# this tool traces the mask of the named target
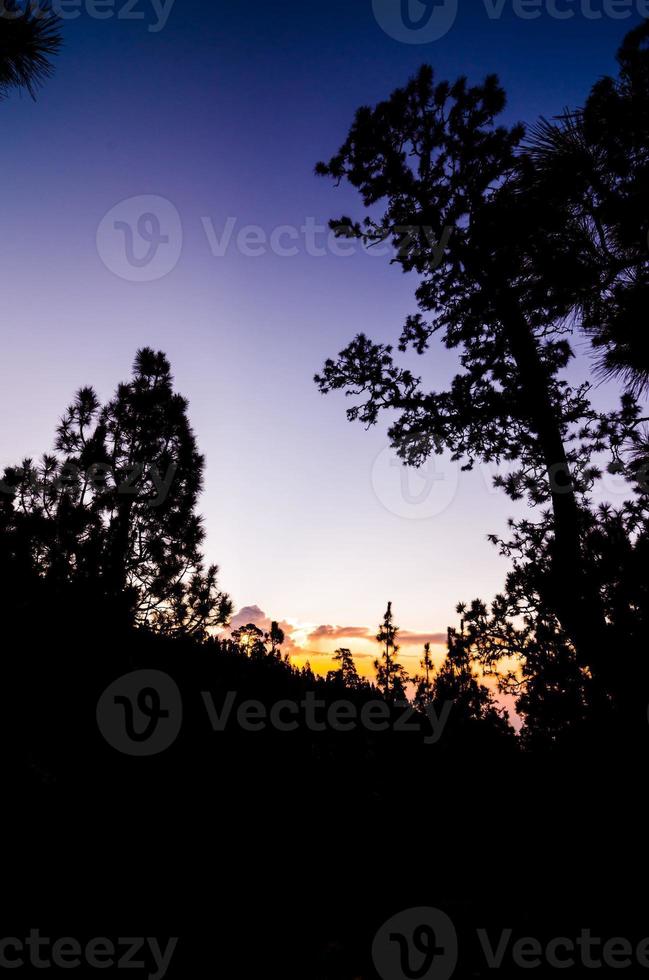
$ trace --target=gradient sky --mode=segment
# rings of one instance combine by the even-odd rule
[[[78,18],[65,22],[66,47],[37,102],[15,97],[0,105],[2,133],[2,364],[0,465],[51,449],[55,423],[77,387],[92,383],[104,398],[129,374],[135,349],[146,344],[167,351],[207,462],[206,489],[201,504],[208,532],[206,556],[222,566],[221,582],[237,604],[298,626],[294,639],[310,651],[329,651],[342,643],[369,657],[373,645],[359,637],[376,626],[390,598],[399,624],[413,634],[403,650],[407,666],[427,634],[440,641],[458,600],[492,596],[501,586],[506,566],[484,537],[503,530],[513,505],[489,487],[488,473],[454,474],[444,461],[437,462],[437,480],[421,504],[408,503],[400,489],[400,473],[386,454],[385,423],[369,432],[345,421],[343,397],[321,397],[311,379],[315,371],[362,329],[379,341],[395,340],[413,304],[414,281],[377,256],[307,255],[304,237],[281,245],[298,247],[298,255],[245,255],[235,244],[240,228],[321,225],[330,217],[362,210],[353,193],[313,177],[313,164],[338,149],[357,106],[383,98],[427,60],[443,78],[498,71],[509,95],[508,120],[531,120],[581,103],[595,77],[613,71],[616,47],[639,16],[615,20],[609,13],[637,10],[637,3],[610,5],[600,19],[603,0],[558,0],[558,8],[576,15],[559,21],[544,6],[539,19],[521,19],[507,2],[499,19],[490,19],[481,0],[460,0],[456,22],[444,37],[424,45],[396,41],[377,23],[371,0],[237,0],[176,0],[161,31],[151,0],[136,0],[144,19],[94,18],[90,0],[81,0]],[[180,215],[183,248],[172,271],[153,282],[133,281],[116,240],[100,231],[104,217],[122,201],[152,195],[166,199]],[[454,368],[454,355],[438,350],[420,370],[439,386]],[[209,236],[222,236],[228,217],[237,221],[226,255],[213,255]],[[138,204],[113,212],[135,224]],[[178,231],[171,228],[170,249],[180,249]],[[414,496],[423,489],[416,476],[409,485]],[[116,0],[114,11],[125,12],[127,0]],[[352,627],[350,635],[320,628]]]

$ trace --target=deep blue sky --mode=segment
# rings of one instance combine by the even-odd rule
[[[233,242],[223,258],[211,254],[204,223],[220,237],[227,218],[263,229],[294,226],[360,210],[352,194],[313,177],[313,164],[340,146],[357,105],[383,98],[427,60],[442,78],[498,72],[509,95],[508,120],[532,120],[581,103],[596,77],[614,70],[614,54],[625,32],[639,20],[586,17],[600,0],[558,0],[559,9],[575,9],[574,19],[516,17],[508,2],[500,20],[489,19],[482,0],[463,0],[450,33],[426,46],[401,43],[381,30],[369,0],[315,2],[255,0],[176,0],[165,28],[149,32],[156,20],[150,0],[137,0],[145,20],[92,19],[83,0],[79,19],[65,23],[66,48],[36,104],[15,97],[1,105],[2,159],[3,380],[0,464],[50,449],[55,422],[78,385],[92,383],[104,397],[128,372],[136,347],[148,344],[167,351],[209,464],[203,506],[208,526],[208,557],[222,565],[222,583],[239,605],[257,605],[270,615],[304,624],[372,625],[391,598],[402,626],[417,632],[438,632],[454,621],[454,602],[495,593],[505,570],[484,535],[502,530],[512,505],[487,489],[484,474],[463,475],[448,507],[424,520],[412,520],[395,513],[394,487],[386,486],[399,472],[375,462],[386,443],[384,428],[368,433],[345,422],[343,399],[321,399],[310,379],[325,357],[334,354],[361,328],[377,339],[394,340],[411,305],[415,283],[375,256],[306,255],[302,240],[294,257],[242,255]],[[162,196],[178,211],[184,232],[180,259],[168,275],[150,282],[134,282],[113,273],[100,259],[95,239],[102,219],[120,201],[145,195]],[[428,369],[433,378],[447,376],[454,358],[441,352]]]

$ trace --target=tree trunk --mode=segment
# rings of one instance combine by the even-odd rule
[[[120,500],[117,504],[117,511],[110,524],[107,547],[106,563],[104,573],[106,590],[110,599],[119,601],[123,596],[126,585],[126,567],[128,556],[132,500]]]
[[[597,588],[589,581],[583,559],[581,543],[580,511],[560,426],[548,393],[547,379],[541,363],[537,342],[524,317],[512,302],[502,298],[497,301],[502,325],[519,374],[523,408],[536,434],[545,465],[551,497],[554,521],[554,552],[551,573],[553,600],[559,619],[574,643],[580,664],[590,668],[597,676],[608,675],[606,642],[607,626],[602,603]]]

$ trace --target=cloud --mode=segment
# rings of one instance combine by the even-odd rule
[[[266,622],[270,625],[268,618],[264,612],[256,605],[243,607],[232,618],[230,624],[232,630],[237,629],[242,626],[253,624],[263,628]]]
[[[308,635],[307,640],[313,642],[320,640],[361,639],[376,641],[376,632],[367,627],[355,626],[340,627],[329,625],[320,625]],[[397,641],[399,645],[422,645],[427,642],[436,645],[446,645],[447,639],[447,632],[424,633],[405,630],[400,630]]]
[[[258,605],[243,606],[231,619],[230,624],[230,630],[234,630],[246,625],[252,624],[265,631],[270,631],[272,620]],[[282,648],[287,651],[296,647],[296,644],[292,638],[292,634],[296,627],[285,621],[278,621],[278,625],[285,635],[284,643]]]
[[[311,629],[306,636],[305,627],[300,627],[285,621],[279,621],[280,628],[284,631],[285,639],[283,647],[285,651],[300,649],[304,651],[311,644],[317,644],[323,641],[364,640],[374,643],[376,639],[376,631],[366,626],[338,626],[323,624]],[[250,623],[265,631],[270,631],[271,619],[257,604],[242,607],[231,619],[230,629],[234,630]],[[400,630],[397,643],[403,647],[421,646],[425,643],[445,646],[447,641],[447,632],[428,633]],[[371,655],[355,653],[357,657]]]
[[[433,645],[446,645],[447,641],[447,633],[418,633],[405,630],[400,630],[397,641],[401,645],[410,645],[430,643]]]
[[[316,641],[320,639],[338,639],[343,638],[374,639],[374,634],[366,627],[362,627],[352,626],[342,627],[327,625],[320,625],[308,635],[308,641]]]

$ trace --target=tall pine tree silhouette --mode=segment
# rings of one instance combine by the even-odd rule
[[[406,699],[405,685],[407,681],[407,676],[401,664],[395,660],[399,649],[396,641],[400,627],[395,625],[392,610],[392,603],[388,602],[387,608],[375,640],[383,647],[381,656],[375,660],[374,665],[378,686],[388,701],[401,701]]]
[[[160,633],[205,636],[212,627],[225,623],[231,611],[230,599],[217,588],[217,566],[205,568],[201,551],[204,535],[202,519],[195,510],[203,479],[204,459],[198,452],[187,414],[187,401],[175,391],[169,363],[164,353],[145,348],[137,352],[131,381],[120,384],[114,397],[103,407],[92,387],[81,389],[59,422],[54,454],[45,456],[36,464],[30,459],[4,473],[5,520],[21,545],[21,561],[56,590],[75,590],[92,601],[106,605],[114,623],[147,627]]]
[[[414,79],[373,108],[361,107],[340,150],[315,172],[357,188],[367,211],[361,222],[345,216],[330,223],[338,236],[360,239],[367,245],[390,241],[403,271],[417,273],[416,295],[420,312],[407,318],[398,341],[399,350],[425,354],[437,340],[459,353],[459,372],[445,391],[428,391],[413,371],[398,364],[392,345],[374,342],[362,332],[315,377],[323,394],[340,389],[357,400],[346,414],[370,427],[384,410],[395,414],[388,436],[399,457],[412,466],[422,465],[430,455],[448,450],[469,469],[479,460],[497,464],[516,464],[498,483],[513,500],[526,497],[532,505],[549,505],[547,561],[542,585],[545,599],[553,607],[576,649],[579,662],[601,678],[607,674],[610,651],[609,629],[601,594],[585,558],[584,541],[586,498],[596,471],[589,448],[581,443],[583,427],[593,417],[586,386],[572,387],[562,373],[574,356],[566,335],[576,296],[589,282],[578,246],[564,251],[560,266],[553,258],[554,243],[562,237],[566,220],[563,208],[549,206],[536,181],[534,154],[523,152],[523,126],[505,127],[497,121],[505,106],[505,95],[495,75],[471,88],[463,77],[452,84],[435,80],[433,70],[425,65]]]

